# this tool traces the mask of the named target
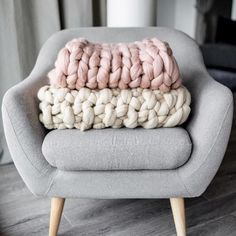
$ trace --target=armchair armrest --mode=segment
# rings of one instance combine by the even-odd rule
[[[41,78],[37,80],[33,79],[33,76],[29,76],[29,78],[7,91],[3,99],[2,108],[3,121],[5,134],[10,153],[19,172],[26,184],[33,193],[38,194],[46,192],[54,169],[49,165],[42,154],[41,149],[42,144],[46,131],[40,123],[38,117],[38,108],[36,95],[39,87],[45,83],[45,79]]]
[[[39,53],[35,66],[29,77],[7,91],[3,99],[2,106],[3,124],[6,138],[10,153],[21,176],[28,187],[35,195],[45,195],[50,187],[53,178],[56,173],[56,169],[50,166],[44,157],[41,151],[42,143],[46,133],[46,131],[43,126],[39,121],[38,115],[39,113],[37,101],[37,93],[39,88],[44,85],[48,84],[46,75],[52,68],[59,49],[76,33],[68,34],[65,32],[58,32],[51,36],[43,46]]]
[[[192,115],[186,127],[189,133],[193,143],[193,148],[191,156],[188,162],[183,167],[179,168],[179,174],[183,181],[189,193],[193,196],[201,195],[205,190],[215,175],[220,165],[226,150],[231,130],[233,113],[233,97],[231,91],[226,87],[213,80],[208,74],[204,68],[201,68],[201,71],[194,73],[195,78],[193,78],[187,87],[190,89],[193,101],[192,102]]]
[[[40,87],[48,83],[46,75],[49,70],[53,67],[53,62],[55,59],[57,50],[50,50],[54,47],[60,47],[60,45],[56,42],[57,38],[54,34],[42,48],[40,52],[35,66],[31,74],[25,80],[8,90],[4,96],[2,104],[2,108],[3,124],[6,138],[10,153],[21,176],[28,187],[35,195],[44,195],[50,186],[51,180],[56,172],[55,168],[51,167],[44,157],[41,151],[42,143],[46,133],[45,129],[39,121],[38,115],[39,113],[37,99],[37,92]]]

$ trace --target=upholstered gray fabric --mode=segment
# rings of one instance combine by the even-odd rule
[[[226,149],[231,128],[232,121],[233,103],[232,94],[230,90],[212,79],[206,71],[199,48],[194,41],[183,33],[171,29],[151,27],[152,28],[85,28],[66,30],[55,34],[46,42],[41,51],[34,69],[27,79],[9,90],[4,96],[3,105],[3,119],[6,138],[13,159],[20,174],[31,191],[35,194],[45,196],[76,197],[107,198],[158,198],[181,197],[194,197],[203,193],[218,170]],[[52,167],[43,156],[41,149],[46,132],[38,120],[38,114],[36,94],[39,87],[48,83],[45,75],[53,66],[58,50],[69,40],[75,37],[85,37],[92,41],[100,42],[104,41],[112,42],[140,40],[141,38],[156,36],[169,42],[173,50],[183,76],[184,85],[190,90],[192,97],[192,111],[186,127],[192,141],[192,152],[188,161],[179,168],[171,170],[143,170],[121,171],[65,171]]]
[[[143,128],[131,129],[124,128],[120,129],[114,129],[110,128],[101,130],[90,130],[83,132],[75,129],[69,130],[55,130],[48,133],[43,141],[42,152],[48,162],[53,166],[63,170],[69,170],[73,171],[80,170],[132,170],[149,169],[153,170],[174,169],[184,164],[190,156],[192,144],[188,134],[186,130],[182,128],[164,128],[148,130]]]

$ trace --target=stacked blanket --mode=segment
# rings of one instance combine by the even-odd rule
[[[190,103],[191,99],[188,90],[181,83],[179,68],[168,43],[163,42],[156,38],[146,39],[140,42],[112,44],[104,44],[92,43],[80,37],[69,42],[59,52],[55,63],[55,67],[48,74],[50,84],[41,88],[38,93],[38,97],[40,101],[40,121],[49,129],[55,129],[76,128],[83,130],[92,128],[99,129],[107,127],[119,128],[123,126],[130,128],[141,126],[145,128],[172,127],[182,124],[188,118],[190,111]]]

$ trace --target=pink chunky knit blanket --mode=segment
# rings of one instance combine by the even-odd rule
[[[180,74],[178,66],[168,43],[163,42],[156,38],[146,39],[130,43],[119,43],[115,44],[101,43],[102,44],[92,43],[82,38],[70,40],[60,51],[55,62],[55,68],[49,72],[48,76],[51,84],[57,87],[66,87],[70,89],[78,89],[85,87],[92,89],[115,88],[125,89],[130,88],[143,88],[158,89],[164,92],[173,89],[177,89],[181,84]]]

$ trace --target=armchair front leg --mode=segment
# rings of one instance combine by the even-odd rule
[[[51,206],[50,223],[49,232],[49,236],[56,236],[59,228],[60,223],[63,210],[64,206],[65,198],[61,198],[55,197],[51,199]]]
[[[185,211],[184,198],[170,198],[170,202],[173,216],[175,224],[176,232],[177,232],[177,236],[186,236],[186,228]]]

